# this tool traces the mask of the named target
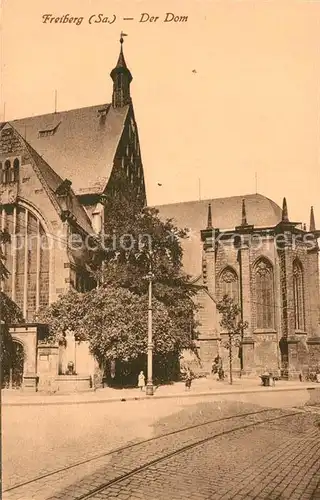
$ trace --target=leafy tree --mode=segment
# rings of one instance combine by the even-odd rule
[[[196,324],[194,320],[194,312],[196,308],[193,298],[197,292],[197,288],[191,284],[189,276],[184,273],[182,267],[182,251],[181,240],[188,237],[187,230],[176,227],[171,218],[164,221],[159,218],[157,209],[142,207],[139,198],[134,198],[130,193],[126,196],[114,196],[104,200],[105,206],[106,220],[101,240],[104,250],[101,256],[103,263],[95,278],[102,284],[125,288],[139,295],[147,294],[149,284],[145,278],[151,266],[153,275],[153,295],[160,302],[164,304],[171,318],[192,335],[196,336]]]
[[[1,374],[1,384],[6,376],[9,376],[10,368],[19,362],[19,356],[24,355],[17,349],[17,345],[13,341],[9,329],[9,325],[13,323],[23,323],[23,316],[21,311],[17,304],[10,299],[4,292],[0,292],[0,352]]]
[[[77,292],[72,290],[61,296],[58,300],[47,307],[39,311],[38,320],[41,322],[49,324],[49,335],[46,341],[54,343],[59,341],[62,345],[65,341],[64,333],[69,329],[75,332],[75,338],[79,341],[88,339],[88,334],[83,325],[83,319],[88,310],[88,305],[87,294]]]
[[[61,334],[67,328],[74,330],[79,339],[86,338],[90,341],[92,351],[102,364],[105,360],[116,360],[126,364],[135,363],[142,357],[146,357],[147,333],[148,282],[146,276],[152,268],[153,280],[153,335],[155,340],[154,355],[155,364],[164,371],[168,363],[168,359],[177,358],[182,349],[188,348],[196,349],[192,340],[196,335],[196,324],[194,318],[195,305],[193,298],[198,289],[191,284],[189,277],[182,271],[182,250],[180,238],[187,238],[187,231],[176,227],[172,220],[162,221],[158,216],[157,210],[145,207],[134,191],[127,190],[125,181],[121,178],[113,181],[113,195],[101,200],[105,206],[105,223],[100,239],[100,248],[93,252],[94,277],[98,285],[96,289],[82,294],[71,292],[52,305],[41,315],[41,319],[49,323],[52,338],[61,340]]]
[[[19,323],[23,322],[23,316],[21,311],[17,304],[10,299],[4,292],[0,292],[0,333],[1,331],[0,340],[1,340],[0,347],[0,356],[1,364],[3,369],[11,364],[13,352],[13,344],[11,336],[9,330],[9,325],[13,323]]]
[[[11,323],[23,323],[23,316],[21,310],[18,305],[7,296],[4,292],[0,292],[0,315],[1,323],[8,325]]]
[[[51,339],[63,341],[63,332],[68,328],[75,331],[77,340],[90,340],[90,349],[98,361],[103,365],[108,361],[119,360],[126,364],[130,370],[132,366],[139,364],[139,370],[143,369],[147,352],[147,313],[148,303],[144,295],[136,294],[125,288],[108,286],[103,286],[85,293],[70,292],[62,297],[42,314],[41,320],[49,322]],[[182,328],[180,323],[172,318],[164,304],[154,298],[153,303],[153,327],[154,359],[159,371],[159,367],[166,365],[166,360],[176,358],[183,349],[193,348],[193,344],[188,331]]]
[[[238,304],[228,295],[224,295],[223,297],[217,305],[217,308],[222,317],[220,321],[220,325],[222,329],[228,332],[228,341],[224,343],[224,347],[228,349],[229,357],[230,383],[231,385],[233,382],[232,371],[233,351],[233,347],[240,347],[243,334],[245,330],[248,326],[248,322],[243,322],[240,315],[241,310]]]

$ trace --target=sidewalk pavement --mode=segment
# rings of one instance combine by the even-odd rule
[[[137,388],[114,389],[109,387],[85,392],[62,394],[55,393],[51,394],[40,392],[24,392],[21,390],[16,390],[2,389],[1,394],[2,406],[8,406],[57,405],[85,404],[140,400],[208,396],[236,394],[265,393],[284,391],[303,391],[318,389],[316,399],[320,401],[320,385],[316,383],[289,381],[277,381],[274,387],[261,387],[259,378],[247,378],[235,379],[232,385],[227,382],[219,382],[210,377],[193,380],[191,390],[186,390],[183,382],[177,382],[167,385],[163,385],[155,387],[154,396],[147,396],[145,392]]]

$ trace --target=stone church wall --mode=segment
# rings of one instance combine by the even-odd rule
[[[292,341],[289,345],[288,352],[289,360],[289,378],[296,377],[300,371],[305,372],[309,366],[320,362],[318,343],[310,344],[306,341],[315,336],[319,320],[319,280],[318,257],[316,250],[308,251],[307,245],[292,238],[292,245],[283,251],[276,248],[274,236],[270,235],[260,236],[259,245],[251,244],[237,248],[231,243],[220,242],[216,251],[214,263],[212,248],[204,250],[203,270],[204,281],[217,303],[222,297],[222,290],[221,274],[228,266],[237,274],[239,281],[239,292],[242,283],[242,295],[244,320],[248,320],[249,326],[244,335],[243,354],[243,372],[247,374],[258,374],[267,369],[279,374],[284,365],[279,346],[280,338],[287,335]],[[257,297],[254,267],[261,257],[272,265],[273,279],[274,309],[273,321],[268,328],[258,330],[257,313],[257,308],[259,297]],[[212,333],[211,318],[207,310],[212,306],[202,292],[198,299],[203,308],[198,316],[201,323],[200,332],[200,356],[207,365],[213,360],[216,352],[209,338]],[[304,332],[295,332],[295,307],[293,289],[293,265],[295,258],[300,260],[303,271],[304,308],[305,327]],[[224,360],[224,366],[228,366],[228,353],[223,347],[224,332],[220,332],[219,314],[216,313],[215,327],[217,332],[216,338],[221,337],[220,352]],[[234,359],[234,370],[240,369],[239,361],[235,352]],[[284,307],[287,315],[287,323],[284,323]],[[287,301],[283,302],[283,295],[285,289]],[[293,237],[288,233],[287,238]],[[285,275],[283,270],[285,264]]]

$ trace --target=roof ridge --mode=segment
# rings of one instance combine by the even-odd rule
[[[66,113],[79,110],[93,108],[99,108],[105,106],[111,106],[111,103],[104,103],[100,104],[97,104],[86,106],[79,107],[75,108],[67,109],[45,113],[33,115],[20,117],[21,118],[16,118],[9,120],[3,123],[10,123],[25,120],[29,120],[29,119],[42,117],[50,115],[57,115],[57,116],[62,113]]]
[[[178,205],[191,203],[208,202],[208,203],[213,201],[224,200],[233,198],[237,198],[241,199],[250,197],[254,197],[258,196],[266,199],[273,203],[275,203],[270,199],[263,195],[259,193],[248,193],[250,194],[229,196],[214,198],[209,198],[198,200],[191,200],[175,202],[167,203],[159,205],[151,205],[155,207],[160,207],[172,205]]]

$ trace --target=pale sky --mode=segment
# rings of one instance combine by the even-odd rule
[[[4,103],[6,120],[54,111],[54,90],[58,91],[58,111],[111,101],[112,83],[109,74],[118,57],[120,31],[127,33],[124,45],[125,58],[133,76],[131,91],[140,137],[147,188],[149,205],[198,199],[200,177],[202,199],[255,193],[255,171],[258,179],[258,191],[280,204],[285,195],[291,220],[308,222],[310,205],[314,205],[317,226],[320,226],[320,1],[294,0],[257,1],[199,0],[161,1],[118,0],[2,0],[1,104],[0,119],[3,119]],[[84,17],[82,24],[42,24],[44,15]],[[89,24],[88,19],[91,14],[117,15],[114,24]],[[162,22],[167,12],[189,17],[187,23]],[[139,23],[140,15],[145,12],[160,18],[157,22]],[[122,17],[133,17],[134,21],[124,21]]]

